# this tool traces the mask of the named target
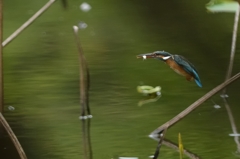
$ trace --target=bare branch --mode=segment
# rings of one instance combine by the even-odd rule
[[[240,76],[240,72],[234,76],[229,79],[216,87],[207,93],[199,99],[196,101],[183,111],[167,122],[161,126],[159,127],[150,134],[156,134],[162,131],[166,126],[170,127],[176,123],[187,115],[199,106],[204,102],[214,95],[215,94],[230,84],[234,81],[238,79]]]
[[[88,93],[90,85],[90,80],[88,67],[87,62],[83,53],[83,52],[79,38],[78,33],[79,28],[77,26],[73,26],[73,27],[75,38],[76,41],[79,54],[79,63],[80,85],[80,95],[81,111],[81,115],[83,118],[87,110],[88,115],[92,116],[91,115],[90,109],[88,101]]]
[[[56,1],[54,0],[49,0],[49,2],[48,2],[37,12],[27,21],[21,26],[13,33],[2,43],[3,48],[4,47],[8,44],[15,38],[25,29],[35,20],[44,12]]]
[[[22,147],[14,133],[9,125],[3,116],[1,112],[0,115],[0,121],[6,130],[15,146],[18,152],[20,157],[22,158],[20,159],[27,159],[27,157]]]

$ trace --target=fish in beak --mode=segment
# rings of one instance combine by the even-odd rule
[[[147,59],[148,58],[156,58],[156,55],[153,53],[146,53],[148,54],[143,54],[137,55],[137,58]]]

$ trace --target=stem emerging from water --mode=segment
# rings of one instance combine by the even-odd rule
[[[226,76],[225,81],[229,79],[231,77],[233,65],[235,53],[236,47],[237,35],[238,25],[240,10],[239,2],[238,4],[238,9],[235,14],[234,23],[233,31],[232,42],[230,57],[230,60],[228,70]],[[226,94],[226,86],[223,90],[222,94]]]

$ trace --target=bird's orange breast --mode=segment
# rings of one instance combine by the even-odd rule
[[[189,81],[193,80],[193,76],[187,72],[179,65],[172,59],[168,59],[167,61],[166,59],[166,62],[170,67],[172,69],[177,73],[180,75],[184,76]]]

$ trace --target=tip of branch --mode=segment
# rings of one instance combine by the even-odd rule
[[[79,28],[77,26],[73,26],[73,29],[75,33],[77,33]]]

